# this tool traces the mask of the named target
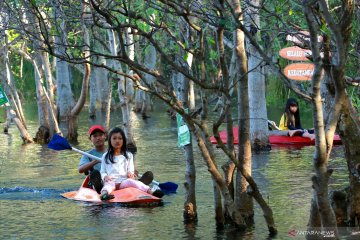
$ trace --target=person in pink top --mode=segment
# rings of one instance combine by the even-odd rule
[[[110,193],[116,189],[121,189],[129,187],[133,187],[145,192],[149,193],[157,197],[161,198],[164,194],[161,190],[158,189],[154,191],[147,185],[142,182],[134,179],[136,178],[134,166],[133,157],[132,153],[127,150],[126,139],[124,131],[120,128],[116,127],[109,132],[108,139],[108,149],[106,153],[102,156],[101,168],[100,172],[104,185],[100,192],[101,194],[100,198],[103,200],[108,200],[115,197]]]

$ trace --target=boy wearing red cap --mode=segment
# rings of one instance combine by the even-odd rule
[[[101,165],[101,161],[94,159],[88,157],[83,155],[80,160],[78,169],[79,173],[90,174],[90,184],[94,187],[97,192],[101,192],[100,191],[103,185],[101,180],[100,169]],[[105,128],[100,125],[95,125],[90,128],[88,132],[90,141],[94,144],[94,149],[89,150],[88,153],[96,156],[101,158],[106,151],[105,141],[107,137]]]

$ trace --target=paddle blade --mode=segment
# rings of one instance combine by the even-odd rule
[[[178,184],[171,182],[166,182],[164,183],[160,183],[159,186],[162,191],[166,194],[172,193],[176,193],[177,187],[178,189]]]
[[[66,139],[61,136],[57,134],[54,134],[53,138],[51,140],[48,145],[48,148],[55,150],[70,150],[72,149],[70,145],[67,141]]]

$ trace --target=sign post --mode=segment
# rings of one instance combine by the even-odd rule
[[[183,119],[181,115],[177,113],[176,115],[178,132],[178,146],[181,147],[185,146],[189,144],[190,144],[190,137],[191,137],[189,129],[185,122],[184,123]],[[188,112],[188,109],[185,109],[185,112]]]
[[[300,81],[310,81],[312,77],[314,70],[314,64],[310,63],[292,63],[294,64],[287,65],[284,70],[284,74],[290,79]]]
[[[310,40],[310,32],[306,31],[300,31],[295,33],[289,34],[286,36],[286,40],[290,41],[294,43],[300,44],[304,44],[305,42],[309,42]],[[318,43],[323,41],[323,37],[321,36],[317,36]]]
[[[289,60],[296,61],[308,61],[312,53],[311,50],[305,49],[295,46],[291,47],[284,48],[279,51],[279,55],[284,58]]]
[[[4,104],[8,103],[8,98],[7,98],[5,93],[1,87],[0,88],[0,106],[4,105]]]
[[[284,48],[279,51],[279,55],[283,58],[293,61],[302,61],[297,63],[293,63],[286,66],[284,70],[284,75],[288,78],[292,80],[299,81],[310,81],[314,72],[315,65],[309,62],[310,58],[312,54],[311,50],[301,48],[297,46],[288,47]],[[310,40],[310,33],[307,31],[300,31],[293,34],[287,34],[286,40],[298,44],[304,44]],[[318,36],[317,40],[319,42],[323,41],[322,36]],[[321,74],[323,75],[323,71]]]

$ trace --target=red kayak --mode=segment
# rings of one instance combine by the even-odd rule
[[[303,137],[299,136],[293,136],[293,137],[278,135],[270,135],[269,138],[270,144],[275,145],[315,145],[315,141],[308,138]],[[227,137],[226,130],[224,130],[219,132],[220,137],[223,143],[227,143]],[[234,127],[233,130],[234,140],[234,144],[238,144],[238,127]],[[333,144],[336,145],[341,145],[342,143],[340,138],[339,135],[334,135]],[[210,139],[211,143],[216,144],[216,140],[213,135]]]
[[[89,177],[87,176],[80,187],[78,191],[74,191],[68,192],[61,194],[65,198],[73,200],[90,202],[97,203],[117,203],[134,206],[156,206],[161,205],[162,201],[161,199],[137,189],[131,187],[113,191],[112,194],[116,197],[112,199],[107,201],[102,201],[99,194],[93,189],[88,187]]]

